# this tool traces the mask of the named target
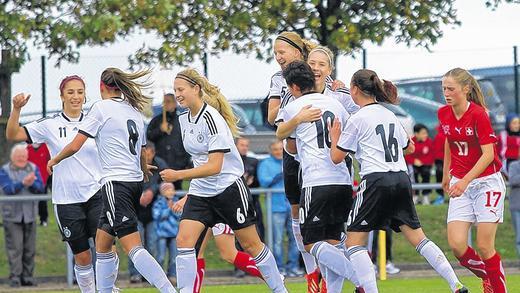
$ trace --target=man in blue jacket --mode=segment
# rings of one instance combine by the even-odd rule
[[[271,198],[273,225],[273,238],[274,244],[273,252],[279,269],[282,274],[290,276],[299,276],[303,275],[303,271],[299,267],[299,253],[293,236],[291,227],[292,223],[290,209],[290,205],[283,191],[278,193],[273,193]],[[270,156],[259,163],[257,174],[259,182],[262,187],[276,189],[284,189],[282,169],[283,146],[282,142],[277,140],[270,143]],[[283,245],[284,234],[288,236],[288,245],[287,266],[284,266]]]
[[[36,242],[36,218],[38,214],[38,201],[10,201],[2,204],[2,213],[5,235],[6,250],[9,263],[10,273],[10,287],[29,286],[36,286],[33,277]],[[36,165],[28,161],[28,153],[25,144],[18,144],[11,149],[10,162],[4,165],[0,169],[0,185],[4,194],[8,196],[14,196],[31,193],[36,194],[44,193],[44,187],[40,173]]]

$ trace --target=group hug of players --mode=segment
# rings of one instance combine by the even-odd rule
[[[286,194],[292,207],[293,233],[305,264],[308,292],[341,292],[345,278],[355,285],[355,292],[378,292],[375,272],[366,248],[368,232],[389,227],[403,235],[448,284],[452,292],[469,292],[458,279],[442,251],[423,233],[412,199],[412,189],[403,155],[414,151],[414,145],[394,114],[379,103],[399,104],[396,87],[389,81],[380,79],[374,71],[363,69],[353,75],[347,90],[341,82],[331,80],[335,56],[328,48],[314,44],[292,32],[283,32],[274,41],[274,57],[282,69],[271,78],[268,112],[268,122],[277,125],[276,137],[284,140],[283,172]],[[140,90],[146,85],[138,80],[150,72],[127,73],[108,67],[100,76],[100,100],[94,103],[87,115],[82,112],[85,96],[85,83],[79,76],[66,77],[59,86],[64,112],[23,126],[19,125],[20,111],[30,97],[20,93],[13,98],[13,110],[7,125],[7,138],[14,141],[47,143],[53,157],[47,166],[54,174],[52,199],[63,239],[70,245],[75,257],[75,272],[81,292],[113,292],[120,261],[112,246],[116,237],[143,277],[162,292],[177,292],[158,263],[143,247],[137,228],[137,206],[142,193],[143,182],[155,168],[146,164],[144,157],[146,143],[144,123],[141,114],[147,102]],[[248,257],[236,253],[235,266],[263,279],[272,292],[287,292],[273,255],[267,246],[261,242],[255,227],[256,219],[251,194],[243,178],[244,166],[233,141],[238,134],[237,121],[227,100],[214,85],[192,68],[176,74],[173,83],[177,103],[188,110],[179,117],[184,148],[192,157],[194,168],[183,170],[164,169],[159,173],[164,181],[191,180],[188,195],[174,207],[183,209],[177,239],[177,289],[184,293],[199,292],[203,274],[197,261],[198,247],[208,228],[236,236]],[[481,279],[485,293],[507,292],[501,260],[494,247],[497,224],[503,221],[505,185],[500,173],[501,165],[495,150],[496,137],[493,132],[479,85],[466,70],[455,68],[445,73],[441,84],[447,103],[438,113],[440,126],[446,136],[443,187],[450,196],[448,215],[448,243],[461,264]],[[353,177],[352,154],[360,165],[360,185],[354,198],[352,187]],[[468,231],[473,224],[477,225],[477,252],[467,245]],[[95,237],[96,252],[95,275],[88,244],[88,237]]]

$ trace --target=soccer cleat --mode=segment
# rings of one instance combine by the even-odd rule
[[[487,277],[486,279],[482,279],[482,281],[483,293],[494,293],[494,291],[490,281]]]
[[[469,290],[460,283],[457,283],[457,287],[455,291],[453,292],[456,293],[469,293]]]
[[[307,280],[307,292],[310,293],[320,293],[319,283],[319,279],[320,273],[319,275],[318,269],[310,274],[308,274],[305,276]]]
[[[355,287],[354,293],[365,293],[365,289],[364,291],[363,287],[357,287],[356,289]]]

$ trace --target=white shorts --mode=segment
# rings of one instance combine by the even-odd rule
[[[460,197],[450,198],[448,211],[447,222],[458,221],[477,223],[484,222],[503,223],[504,200],[506,193],[506,187],[504,181],[500,172],[498,172],[487,176],[475,179],[471,181],[464,193]],[[461,180],[453,176],[450,181],[450,186]]]
[[[226,224],[220,223],[218,223],[212,227],[212,232],[215,237],[220,235],[225,234],[233,235],[234,233],[232,229]]]

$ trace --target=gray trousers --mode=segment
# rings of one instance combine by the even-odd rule
[[[4,221],[5,240],[6,250],[8,258],[10,270],[10,279],[16,278],[26,280],[32,279],[34,270],[34,264],[36,245],[36,222],[26,223],[19,223]]]

